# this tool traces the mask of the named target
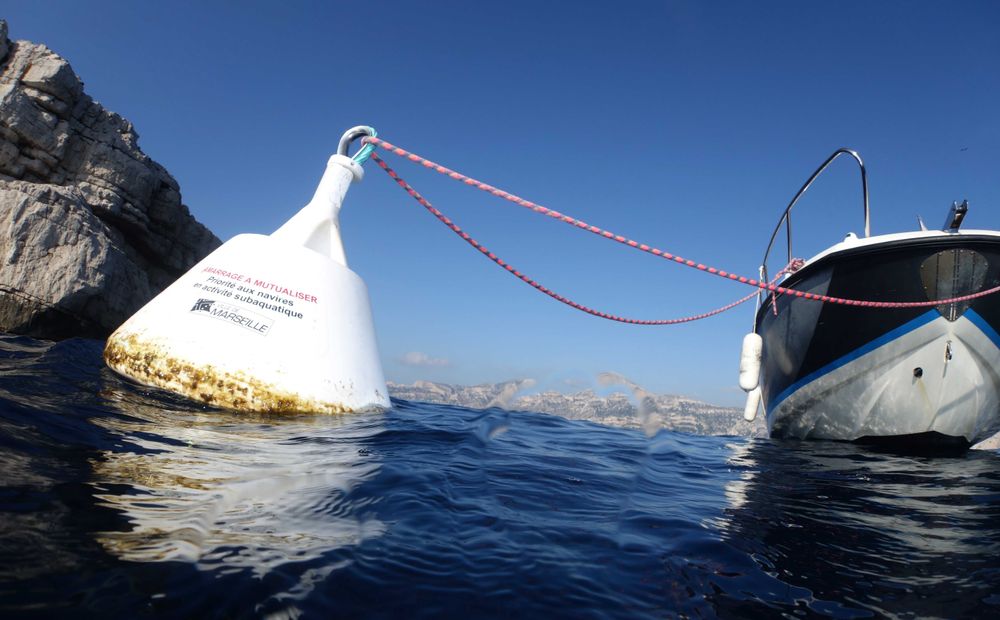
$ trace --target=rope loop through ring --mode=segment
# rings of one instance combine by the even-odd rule
[[[350,145],[356,140],[361,137],[376,137],[377,133],[375,129],[369,126],[360,125],[348,129],[341,137],[338,145],[337,154],[347,156]],[[375,144],[367,140],[363,140],[363,146],[352,158],[356,163],[361,164],[365,163],[369,158],[376,148]]]

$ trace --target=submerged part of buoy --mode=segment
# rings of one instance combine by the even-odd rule
[[[739,373],[739,382],[740,386],[744,391],[749,392],[757,388],[759,384],[760,373],[762,354],[762,339],[760,335],[752,332],[746,335],[743,340],[740,362]]]
[[[272,235],[241,234],[228,241],[137,312],[109,337],[104,356],[109,367],[146,385],[160,387],[212,405],[246,411],[339,413],[384,410],[390,406],[377,349],[367,288],[359,276],[348,269],[339,232],[338,213],[350,183],[363,177],[362,167],[347,156],[343,143],[339,153],[331,157],[313,200]]]
[[[759,386],[747,393],[747,398],[744,411],[744,419],[749,422],[754,421],[758,412],[762,396],[761,388]]]

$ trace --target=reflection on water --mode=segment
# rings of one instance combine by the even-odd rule
[[[1000,611],[1000,455],[978,450],[958,458],[909,458],[845,444],[716,438],[664,432],[652,435],[532,413],[469,409],[400,401],[386,415],[267,417],[222,412],[132,384],[103,368],[98,341],[70,341],[54,344],[0,335],[0,617],[131,617],[151,613],[182,618],[297,617],[759,618],[764,617],[996,617]]]
[[[286,562],[309,560],[324,552],[382,534],[383,526],[367,509],[378,498],[346,503],[343,498],[378,471],[378,458],[362,448],[363,441],[380,432],[382,415],[346,416],[249,416],[226,412],[166,411],[134,398],[126,391],[104,392],[108,403],[128,416],[98,419],[93,422],[121,436],[123,442],[139,448],[135,451],[103,451],[93,462],[93,486],[101,505],[124,512],[132,529],[97,533],[98,541],[113,554],[130,561],[184,560],[211,569],[226,566],[250,568],[259,576]]]
[[[724,485],[730,506],[713,522],[727,542],[751,557],[775,581],[775,600],[791,606],[843,617],[890,615],[933,617],[975,617],[1000,613],[1000,457],[996,452],[972,451],[959,458],[921,458],[874,452],[851,444],[762,441],[735,445],[729,462],[742,470],[739,478]]]

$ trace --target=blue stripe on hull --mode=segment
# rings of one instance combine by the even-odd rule
[[[909,333],[931,322],[941,316],[935,308],[925,313],[875,339],[809,374],[789,386],[774,398],[772,403],[768,403],[767,410],[773,410],[796,391],[802,387],[880,347]],[[983,330],[1000,347],[1000,337],[979,315],[975,315],[979,322],[973,321],[981,330],[984,326],[990,330],[992,334]],[[966,314],[974,314],[970,309]]]
[[[970,308],[962,315],[967,318],[978,328],[992,341],[994,345],[1000,348],[1000,334],[980,315]]]

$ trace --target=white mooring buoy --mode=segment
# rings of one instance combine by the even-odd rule
[[[224,244],[133,315],[109,337],[103,357],[111,368],[144,384],[164,388],[205,403],[238,410],[269,412],[310,412],[335,413],[385,410],[390,404],[378,354],[367,288],[361,278],[348,268],[339,231],[338,214],[350,183],[363,179],[362,165],[346,155],[349,142],[363,134],[375,135],[370,128],[356,127],[344,134],[337,153],[331,157],[313,199],[272,235],[240,234]]]

